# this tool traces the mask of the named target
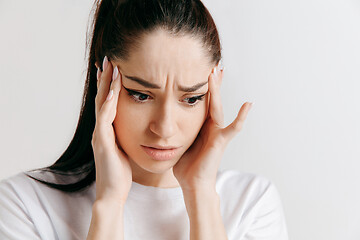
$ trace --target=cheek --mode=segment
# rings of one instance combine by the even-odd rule
[[[144,114],[140,111],[133,107],[131,103],[129,103],[127,97],[126,93],[122,92],[119,97],[117,107],[117,112],[113,123],[116,136],[121,146],[125,149],[130,146],[135,142],[139,141],[143,132],[144,126],[141,125],[144,124],[144,121],[138,121],[144,118]],[[131,139],[132,141],[128,141]]]
[[[181,125],[180,127],[180,131],[183,132],[187,139],[192,140],[194,140],[198,134],[202,127],[206,119],[208,111],[208,106],[207,99],[203,99],[205,100],[201,102],[198,105],[198,106],[193,109],[189,110],[184,110],[181,115],[180,113],[181,121],[179,121]]]
[[[203,101],[202,101],[197,105],[199,105],[197,110],[196,111],[196,116],[197,122],[201,125],[203,125],[206,120],[209,113],[209,109],[210,99],[208,94],[207,93]]]
[[[138,121],[144,118],[144,112],[139,110],[138,108],[134,107],[136,103],[133,102],[127,94],[125,89],[122,89],[118,100],[117,107],[117,111],[114,122],[118,125],[128,130],[136,129],[140,122],[142,121]]]

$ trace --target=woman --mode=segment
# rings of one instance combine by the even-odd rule
[[[210,14],[200,0],[146,0],[104,1],[94,3],[96,8],[90,50],[83,106],[74,138],[65,152],[54,164],[46,168],[22,173],[2,181],[0,187],[0,239],[172,239],[278,239],[287,239],[287,230],[280,200],[275,186],[264,177],[232,170],[218,171],[219,165],[226,145],[241,129],[251,107],[251,103],[245,103],[241,108],[236,119],[228,126],[224,126],[220,90],[223,74],[221,67],[221,48],[217,28]]]

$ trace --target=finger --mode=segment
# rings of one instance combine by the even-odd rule
[[[224,124],[224,118],[223,109],[221,101],[220,87],[222,75],[216,67],[213,72],[210,76],[209,82],[210,94],[210,115],[213,120],[218,126],[222,128]]]
[[[240,132],[243,126],[245,120],[251,108],[252,104],[253,103],[246,102],[246,103],[242,105],[241,109],[240,109],[236,118],[232,123],[225,128],[224,128],[222,133],[223,133],[224,138],[228,140],[229,141],[239,132]]]
[[[105,55],[103,62],[103,72],[102,72],[100,77],[98,90],[95,99],[97,112],[99,112],[100,109],[104,103],[107,95],[109,91],[110,84],[112,79],[112,70],[113,72],[112,66],[108,60],[108,59]]]
[[[97,126],[95,127],[99,132],[99,137],[98,137],[105,147],[110,147],[117,146],[120,151],[117,153],[120,153],[122,158],[126,158],[126,155],[121,146],[117,140],[116,134],[113,123],[117,113],[117,106],[120,92],[121,88],[121,78],[122,76],[119,71],[117,66],[115,66],[112,77],[112,81],[110,87],[109,92],[106,97],[106,99],[99,111],[97,122]],[[113,144],[115,140],[115,145]]]
[[[102,72],[100,66],[98,62],[94,62],[96,63],[94,64],[97,70],[97,75],[96,73],[97,77],[97,88],[98,90],[100,79],[100,77]]]
[[[117,66],[116,66],[113,71],[112,79],[113,79],[112,83],[111,83],[109,92],[105,101],[101,109],[100,108],[101,121],[105,123],[106,124],[112,124],[115,118],[117,110],[118,97],[121,89],[121,77],[122,77],[119,71]]]
[[[221,86],[223,78],[224,72],[224,68],[222,69],[220,69],[220,77],[221,75],[220,80],[220,86]]]
[[[101,76],[101,72],[102,73],[99,67],[97,69],[97,89],[99,89],[100,80]]]

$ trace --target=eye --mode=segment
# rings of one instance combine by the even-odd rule
[[[127,91],[129,96],[131,96],[133,100],[139,103],[144,103],[147,99],[147,98],[151,96],[138,92],[125,88]]]
[[[188,105],[192,107],[193,107],[200,101],[204,100],[204,96],[207,94],[203,94],[203,95],[196,96],[189,98],[187,98],[183,99],[188,101]]]
[[[136,91],[131,90],[124,87],[127,91],[129,96],[136,102],[141,103],[145,103],[148,99],[150,96],[146,94],[141,93]],[[199,101],[203,101],[206,94],[203,94],[201,95],[188,98],[185,98],[184,101],[188,103],[186,104],[191,107],[194,107]]]

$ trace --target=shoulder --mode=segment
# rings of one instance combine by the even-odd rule
[[[60,176],[50,173],[33,172],[33,171],[22,172],[7,178],[0,181],[0,239],[41,239],[54,239],[58,239],[56,235],[61,236],[84,235],[87,231],[86,227],[91,218],[91,210],[95,195],[94,186],[82,192],[68,193],[52,188],[27,176],[27,174],[38,179],[48,182],[60,184]]]
[[[7,208],[22,208],[25,212],[27,211],[26,207],[35,200],[38,196],[37,192],[39,191],[40,187],[40,183],[38,183],[34,180],[28,177],[25,172],[21,172],[1,180],[0,183],[0,196],[1,194],[0,203],[1,211],[3,211]]]
[[[26,192],[31,193],[31,189],[30,182],[27,176],[22,172],[7,178],[0,180],[0,239],[40,239],[38,232],[30,216],[30,212],[31,210],[27,204],[28,200]]]
[[[3,197],[7,196],[8,197],[13,194],[17,195],[20,191],[25,191],[29,189],[30,183],[30,179],[26,176],[24,172],[21,172],[16,174],[9,177],[5,178],[0,181],[0,192]]]
[[[288,239],[286,223],[281,200],[280,195],[274,183],[266,177],[258,174],[242,172],[237,170],[223,170],[218,172],[217,181],[217,191],[221,199],[222,209],[225,218],[232,219],[236,224],[238,233],[242,236],[246,236],[250,239],[256,239],[261,236],[266,236],[266,239]]]
[[[24,171],[4,179],[0,181],[0,193],[2,197],[0,201],[3,203],[16,202],[23,204],[25,206],[31,206],[31,208],[38,207],[47,207],[51,205],[61,204],[67,202],[71,199],[79,198],[92,198],[94,194],[92,188],[82,192],[72,193],[67,193],[50,187],[30,177],[32,177],[47,182],[60,184],[63,183],[62,178],[65,178],[65,176],[58,176],[54,173],[37,171]]]
[[[237,193],[241,195],[245,194],[255,196],[259,196],[270,189],[275,187],[272,181],[266,177],[258,174],[246,172],[242,172],[238,170],[230,169],[226,169],[218,171],[217,180],[217,185],[216,187],[220,194],[221,193],[231,192],[233,194]]]
[[[266,205],[281,206],[281,202],[280,198],[279,193],[275,185],[271,180],[264,176],[258,174],[246,172],[242,172],[238,170],[222,170],[218,172],[216,189],[221,198],[228,202],[235,204],[243,203],[242,207],[246,208],[250,208],[254,211],[257,209]]]
[[[28,175],[33,176],[35,176],[28,173],[30,172],[23,171],[25,172],[20,172],[16,174],[1,180],[0,183],[0,193],[5,194],[5,196],[14,198],[15,197],[24,200],[24,198],[30,197],[33,195],[42,188],[43,188],[42,184],[29,177]]]

